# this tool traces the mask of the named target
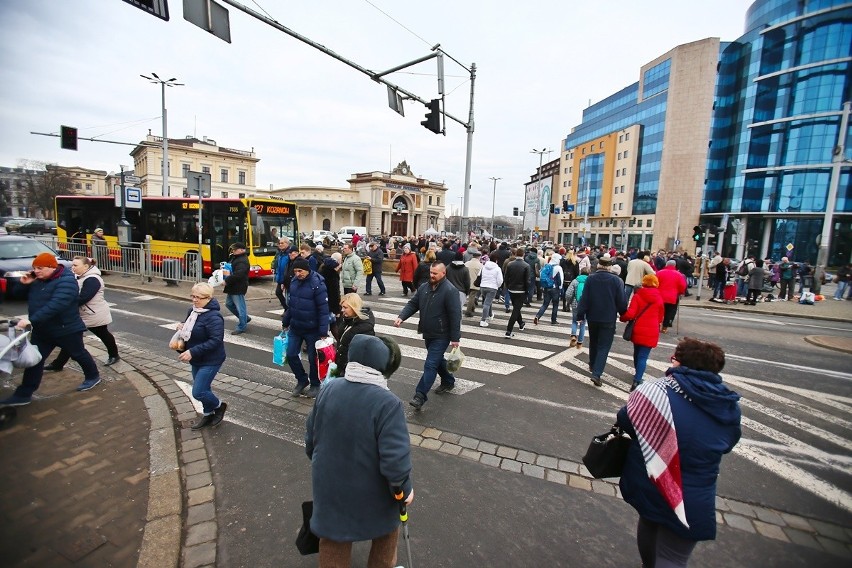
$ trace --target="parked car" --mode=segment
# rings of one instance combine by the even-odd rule
[[[56,234],[56,222],[52,220],[38,219],[31,219],[17,226],[18,227],[14,231],[22,234]]]
[[[353,237],[356,232],[362,237],[367,237],[368,235],[366,227],[362,226],[344,226],[338,231],[337,235],[337,239],[342,243],[351,243]]]
[[[21,225],[31,220],[30,218],[14,217],[5,217],[4,219],[3,226],[6,228],[7,232],[11,232],[18,229],[17,228]]]
[[[29,237],[14,235],[0,236],[0,302],[4,298],[19,298],[24,296],[24,289],[20,282],[21,275],[32,271],[32,263],[36,256],[44,252],[48,252],[56,256],[60,264],[64,265],[70,270],[71,263],[61,257],[61,255],[46,245]]]

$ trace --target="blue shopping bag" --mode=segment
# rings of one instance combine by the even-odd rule
[[[273,338],[273,364],[281,366],[285,365],[287,362],[287,355],[286,357],[288,342],[288,336],[287,332],[283,331]]]

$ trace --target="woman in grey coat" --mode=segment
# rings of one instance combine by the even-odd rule
[[[352,542],[372,540],[368,566],[390,568],[396,565],[397,542],[400,524],[399,504],[393,495],[401,491],[405,502],[411,504],[414,495],[411,479],[410,441],[402,403],[387,387],[387,378],[400,366],[401,356],[398,345],[390,338],[360,334],[352,338],[345,377],[326,379],[308,418],[305,438],[306,452],[312,463],[313,513],[310,523],[311,531],[320,538],[319,566],[349,566]]]
[[[755,305],[763,287],[764,279],[769,275],[769,271],[763,268],[763,261],[757,258],[755,261],[754,267],[749,270],[748,275],[748,293],[745,305]]]

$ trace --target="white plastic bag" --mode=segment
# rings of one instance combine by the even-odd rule
[[[224,284],[225,278],[222,269],[216,269],[212,274],[208,280],[209,285],[214,288]]]
[[[454,347],[445,357],[447,366],[447,370],[451,373],[457,372],[463,365],[465,357],[460,347]]]

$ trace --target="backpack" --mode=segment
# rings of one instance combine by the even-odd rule
[[[541,270],[539,275],[540,279],[541,289],[550,289],[555,287],[555,283],[553,277],[553,265],[548,262]]]
[[[364,275],[372,275],[373,271],[372,266],[372,262],[370,258],[369,257],[365,257],[362,261],[363,267],[363,271]]]
[[[746,262],[745,260],[741,262],[736,271],[736,274],[742,276],[747,276],[749,271],[748,272],[747,260]]]
[[[578,283],[576,290],[575,296],[575,300],[579,303],[580,300],[583,293],[586,280],[585,278],[581,279],[578,277],[577,281]]]

